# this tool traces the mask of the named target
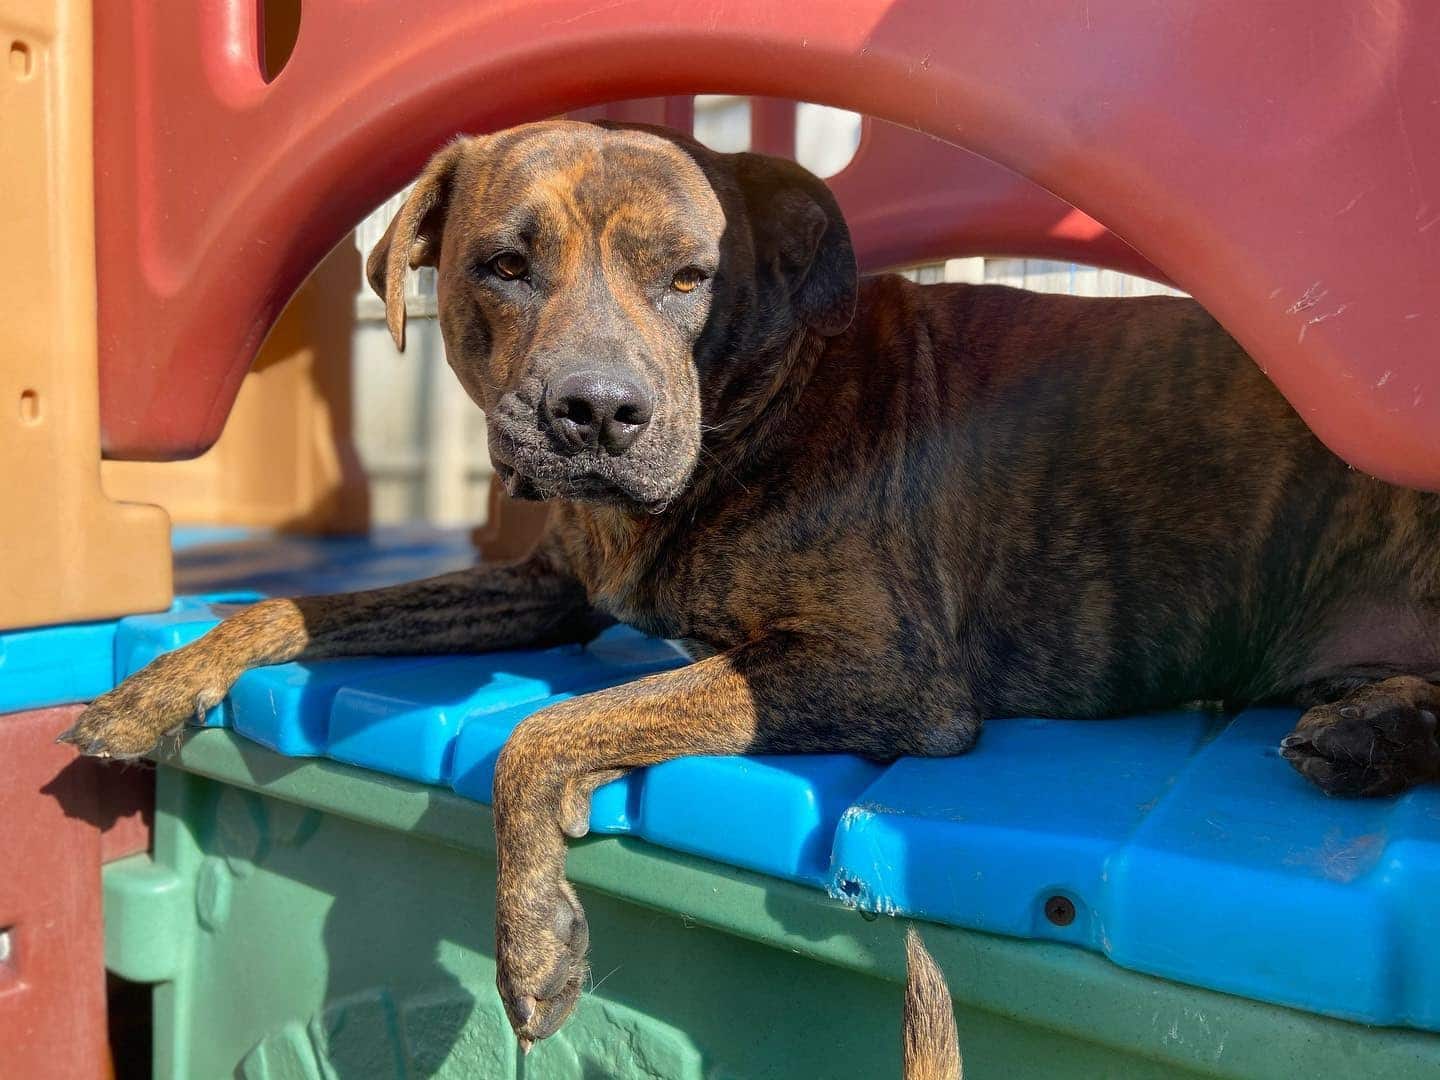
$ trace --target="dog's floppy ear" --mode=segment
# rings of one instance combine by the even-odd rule
[[[762,274],[771,273],[788,287],[794,310],[809,327],[829,337],[845,330],[853,319],[857,300],[857,267],[847,224],[828,186],[808,170],[788,160],[743,152],[733,156],[735,175],[744,197],[752,227],[758,268]]]
[[[437,265],[439,257],[441,240],[454,173],[471,140],[461,139],[452,142],[433,156],[412,189],[406,201],[368,257],[366,271],[370,287],[385,301],[387,325],[398,349],[404,350],[406,316],[404,290],[407,269]]]

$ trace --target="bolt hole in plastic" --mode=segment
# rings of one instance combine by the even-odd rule
[[[257,51],[261,76],[267,84],[279,76],[288,62],[297,42],[301,21],[301,0],[257,0]]]
[[[19,414],[22,422],[28,424],[37,424],[41,418],[40,401],[38,392],[32,389],[28,389],[21,392],[19,406]]]
[[[33,57],[29,45],[23,41],[16,40],[11,43],[9,51],[9,68],[12,76],[18,79],[27,79],[31,76],[33,69]]]

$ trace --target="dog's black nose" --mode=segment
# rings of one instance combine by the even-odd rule
[[[573,451],[600,446],[613,455],[618,455],[631,447],[652,418],[653,408],[650,393],[633,375],[617,370],[590,369],[569,372],[547,386],[545,400],[552,428],[562,444]]]

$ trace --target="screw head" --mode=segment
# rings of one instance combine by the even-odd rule
[[[1053,924],[1057,926],[1068,926],[1074,922],[1076,915],[1076,909],[1073,901],[1063,895],[1053,895],[1045,902],[1044,911],[1046,918]]]

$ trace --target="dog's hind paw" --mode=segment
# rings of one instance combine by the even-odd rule
[[[1437,739],[1436,689],[1419,678],[1398,677],[1365,686],[1340,701],[1311,708],[1301,718],[1295,730],[1280,743],[1281,753],[1292,766],[1328,794],[1346,796],[1380,796],[1401,792],[1421,782],[1440,777],[1440,743]]]

